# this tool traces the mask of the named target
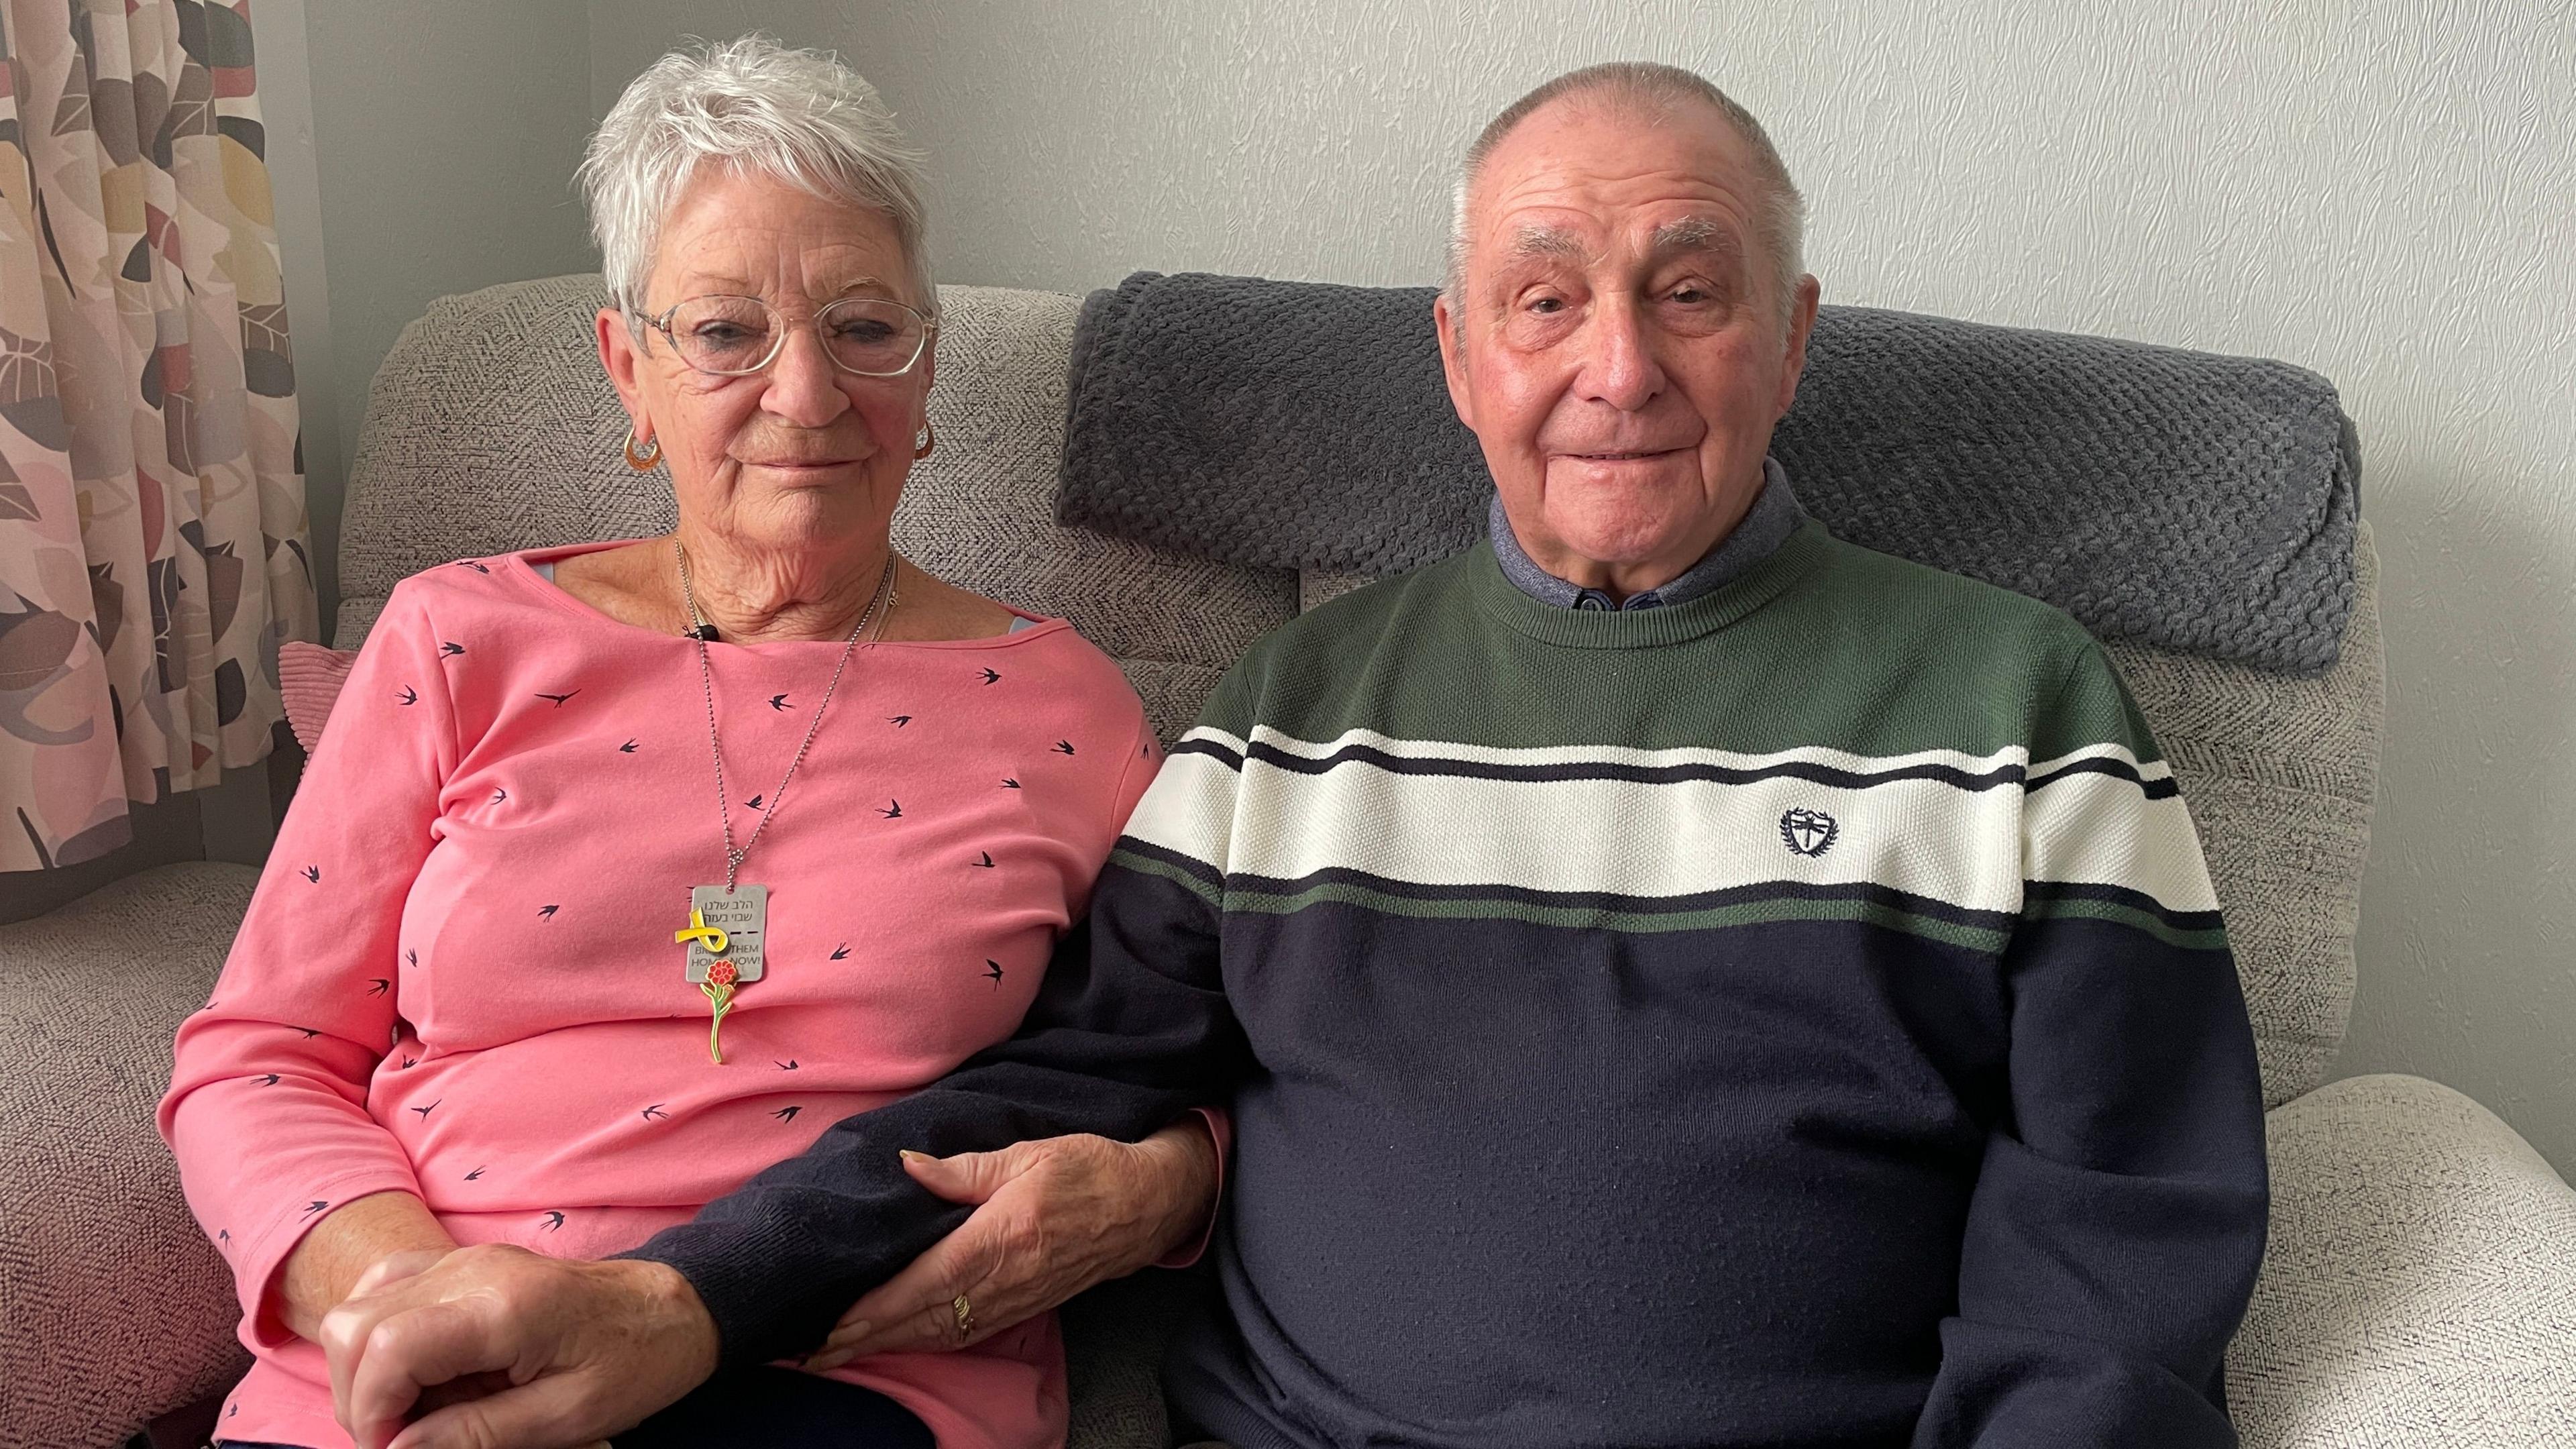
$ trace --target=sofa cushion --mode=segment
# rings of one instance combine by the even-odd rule
[[[2246,1449],[2338,1449],[2342,1446],[2474,1445],[2484,1449],[2557,1449],[2576,1444],[2576,1194],[2515,1132],[2467,1097],[2420,1078],[2376,1074],[2337,1082],[2271,1114],[2272,1205],[2267,1256],[2248,1313],[2227,1358],[2228,1402]]]
[[[11,1226],[0,1240],[0,1441],[58,1449],[106,1449],[149,1418],[234,1382],[249,1362],[233,1337],[240,1311],[229,1271],[187,1209],[169,1153],[154,1128],[154,1109],[170,1078],[172,1040],[183,1018],[204,1005],[258,877],[252,867],[194,861],[139,873],[28,922],[0,927],[0,1056],[9,1062],[13,1086],[0,1122],[0,1219]]]

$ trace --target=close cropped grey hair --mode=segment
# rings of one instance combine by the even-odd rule
[[[776,177],[816,195],[881,212],[890,219],[908,265],[913,305],[936,311],[921,197],[923,156],[906,142],[874,87],[827,52],[790,48],[756,33],[723,44],[666,54],[631,82],[594,133],[578,173],[609,293],[638,330],[646,313],[645,291],[663,221],[700,165],[709,163]]]
[[[1692,71],[1655,62],[1607,62],[1569,72],[1541,85],[1507,107],[1480,132],[1464,156],[1455,190],[1446,284],[1452,308],[1460,306],[1469,246],[1468,232],[1471,191],[1486,160],[1506,136],[1535,111],[1558,98],[1593,95],[1659,118],[1684,105],[1704,104],[1715,108],[1746,144],[1768,192],[1756,221],[1775,274],[1774,302],[1785,324],[1804,267],[1802,253],[1806,206],[1783,161],[1759,120],[1716,86]]]

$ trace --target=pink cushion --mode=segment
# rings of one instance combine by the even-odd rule
[[[284,707],[295,739],[309,753],[314,749],[335,702],[358,656],[355,651],[339,651],[300,641],[288,641],[280,645],[279,678]]]

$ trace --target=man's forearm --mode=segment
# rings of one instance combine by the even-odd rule
[[[1061,1078],[1033,1095],[1050,1100],[1040,1107],[971,1072],[892,1105],[839,1123],[805,1153],[765,1171],[740,1190],[710,1205],[692,1222],[666,1229],[628,1256],[666,1263],[686,1277],[718,1324],[726,1365],[757,1363],[810,1350],[823,1339],[841,1310],[962,1224],[970,1209],[938,1199],[903,1172],[898,1151],[909,1148],[942,1157],[973,1151],[994,1151],[1018,1141],[1088,1132],[1134,1142],[1188,1108],[1184,1095]],[[1193,1214],[1176,1210],[1165,1234],[1177,1241]]]
[[[892,1276],[964,1220],[968,1210],[942,1200],[911,1179],[897,1154],[906,1149],[944,1158],[1033,1139],[1089,1133],[1126,1142],[1141,1141],[1199,1106],[1226,1100],[1249,1063],[1249,1053],[1222,991],[1213,936],[1203,928],[1204,906],[1180,886],[1111,865],[1095,890],[1092,919],[1065,936],[1020,1031],[917,1094],[835,1124],[803,1154],[774,1166],[628,1255],[668,1263],[688,1279],[720,1327],[725,1364],[757,1363],[814,1349],[849,1303]]]

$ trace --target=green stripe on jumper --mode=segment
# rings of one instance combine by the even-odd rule
[[[1438,920],[1510,920],[1551,927],[1643,934],[1712,930],[1785,921],[1838,921],[1873,925],[1980,952],[2000,952],[2010,932],[1970,926],[1917,914],[1880,902],[1790,897],[1739,902],[1704,910],[1680,912],[1639,912],[1597,907],[1554,906],[1504,898],[1427,900],[1389,893],[1354,883],[1327,881],[1288,894],[1227,890],[1223,904],[1228,912],[1285,915],[1319,904],[1344,904],[1389,915]]]
[[[2223,928],[2179,929],[2152,912],[2117,902],[2079,898],[2061,898],[2027,902],[2024,919],[2092,919],[2128,926],[2181,950],[2224,950],[2228,944]]]
[[[1219,887],[1176,865],[1127,849],[1113,849],[1109,858],[1112,863],[1136,872],[1168,880],[1183,886],[1206,902],[1211,908],[1222,910],[1225,904],[1223,894]]]

